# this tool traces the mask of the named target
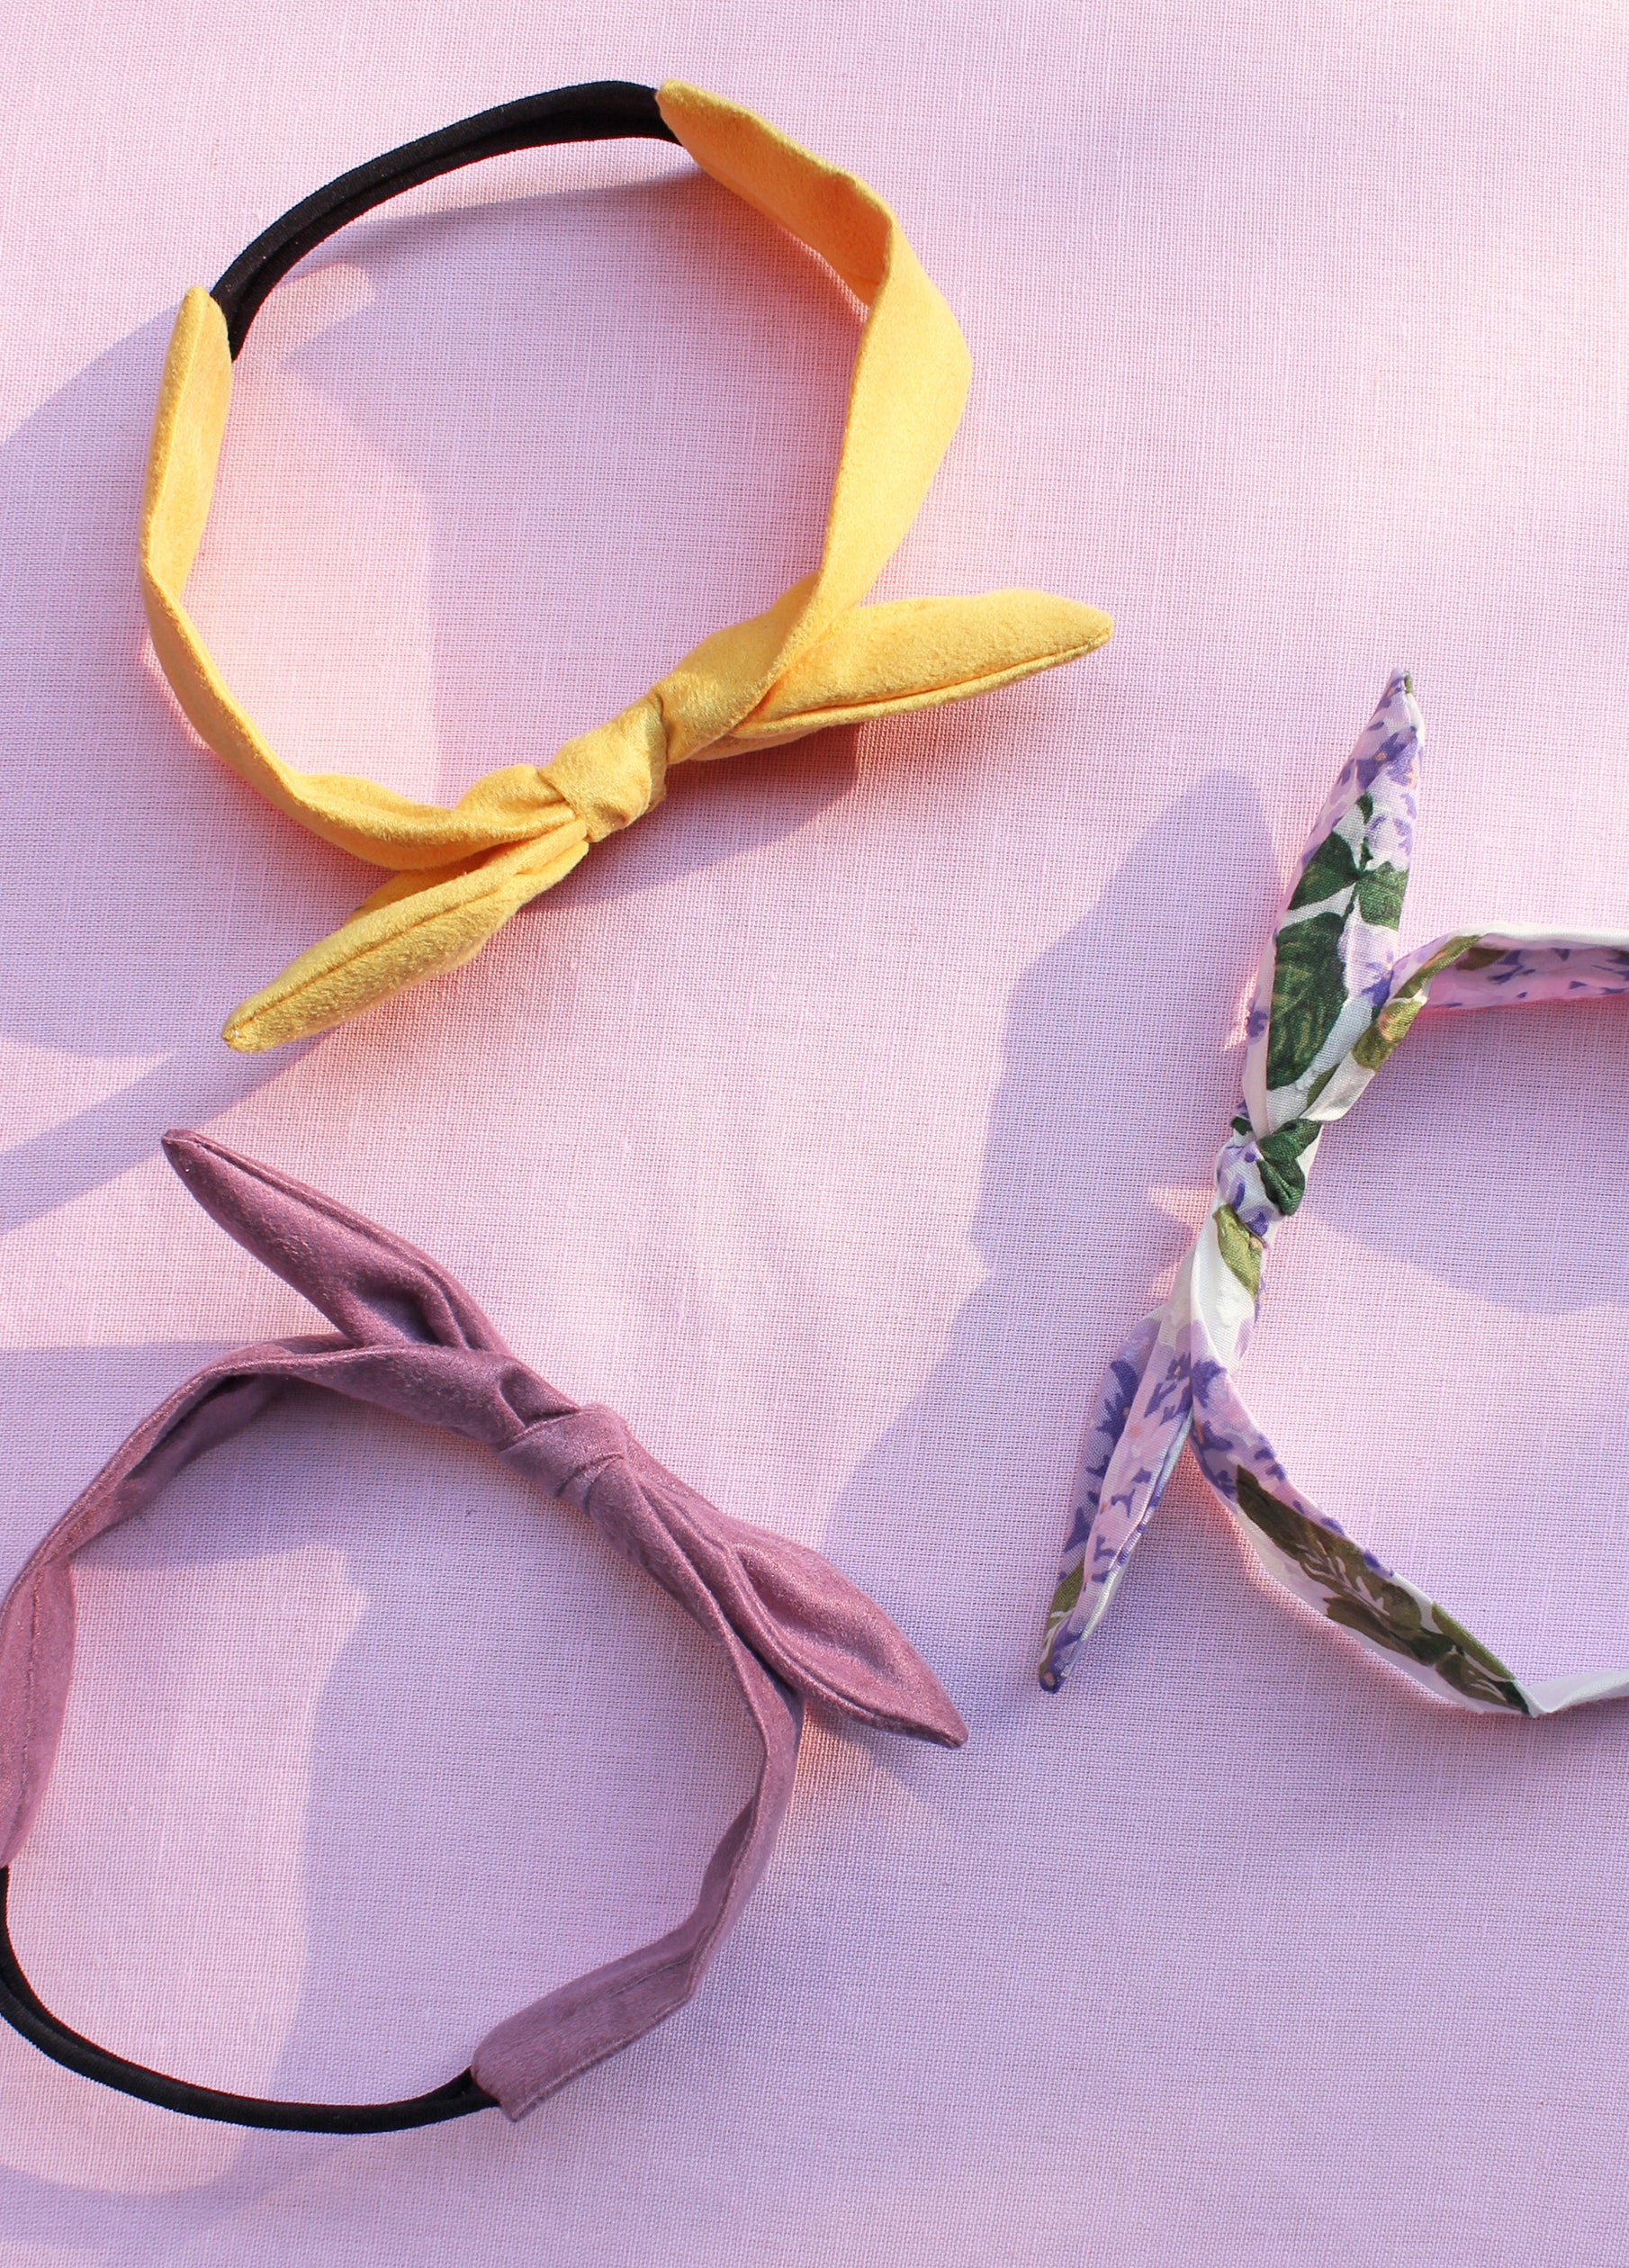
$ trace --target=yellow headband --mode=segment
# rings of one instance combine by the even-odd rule
[[[184,299],[166,358],[148,458],[140,529],[140,572],[148,618],[159,662],[186,716],[206,743],[266,800],[326,841],[392,874],[344,925],[232,1012],[222,1036],[237,1050],[262,1051],[337,1024],[412,983],[471,958],[516,910],[569,873],[593,842],[630,824],[662,798],[669,765],[784,742],[821,729],[960,699],[1084,654],[1110,637],[1109,617],[1076,602],[1026,591],[858,606],[914,516],[962,412],[971,366],[959,329],[885,204],[862,183],[805,151],[748,111],[683,84],[661,88],[650,122],[596,130],[670,135],[713,176],[822,256],[868,310],[857,353],[821,562],[765,613],[711,635],[629,709],[563,746],[545,767],[514,766],[487,775],[450,808],[414,802],[361,778],[296,773],[276,757],[225,687],[182,602],[207,518],[230,394],[231,361],[254,306],[230,328],[219,298],[194,286]],[[316,235],[286,234],[280,274],[336,222],[331,215]],[[520,143],[493,135],[450,162]]]

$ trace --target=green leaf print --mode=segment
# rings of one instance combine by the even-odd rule
[[[1063,1577],[1057,1588],[1049,1606],[1047,1620],[1047,1634],[1066,1619],[1077,1602],[1084,1584],[1084,1562]]]
[[[1394,997],[1412,996],[1423,992],[1436,975],[1450,965],[1481,967],[1504,957],[1478,946],[1474,933],[1460,933],[1446,940],[1438,951],[1419,966]]]
[[[1311,857],[1288,904],[1291,910],[1318,903],[1351,886],[1357,878],[1358,866],[1351,848],[1339,834],[1328,835]]]
[[[1458,1690],[1473,1698],[1498,1701],[1527,1714],[1527,1705],[1514,1678],[1501,1660],[1444,1610],[1434,1604],[1431,1611],[1438,1628],[1452,1638],[1456,1651],[1438,1664],[1438,1673]]]
[[[1372,1072],[1376,1071],[1401,1040],[1426,1004],[1428,987],[1435,976],[1449,966],[1484,966],[1502,957],[1474,947],[1474,939],[1462,934],[1450,939],[1436,953],[1422,963],[1391,996],[1352,1048],[1353,1060]]]
[[[1382,863],[1361,873],[1356,883],[1356,903],[1363,921],[1371,926],[1397,930],[1408,882],[1408,871]]]
[[[1338,1595],[1326,1603],[1327,1618],[1367,1638],[1384,1648],[1436,1667],[1451,1649],[1451,1642],[1426,1629],[1416,1601],[1400,1587],[1393,1584],[1384,1587],[1393,1595],[1381,1601],[1379,1610],[1362,1600]]]
[[[1422,994],[1388,1002],[1354,1043],[1351,1051],[1354,1061],[1371,1072],[1378,1070],[1408,1031],[1425,1004]]]
[[[1526,1699],[1502,1663],[1443,1610],[1428,1601],[1426,1609],[1410,1591],[1366,1562],[1359,1546],[1270,1494],[1246,1467],[1237,1467],[1238,1509],[1324,1593],[1326,1617],[1381,1646],[1433,1670],[1450,1687],[1465,1696],[1527,1714]]]
[[[1247,1229],[1232,1206],[1219,1206],[1213,1215],[1219,1247],[1225,1264],[1255,1300],[1259,1294],[1264,1249],[1263,1240]]]
[[[1345,916],[1332,910],[1282,929],[1276,940],[1265,1082],[1270,1091],[1292,1084],[1314,1059],[1342,1012],[1346,1001],[1346,973],[1338,947]]]
[[[1300,1118],[1257,1141],[1258,1168],[1264,1190],[1282,1217],[1288,1219],[1297,1210],[1306,1193],[1306,1174],[1300,1160],[1318,1138],[1323,1130],[1319,1123]]]

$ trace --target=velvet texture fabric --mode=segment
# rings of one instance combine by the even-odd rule
[[[207,1365],[140,1426],[34,1552],[0,1607],[0,1866],[23,1844],[50,1769],[65,1709],[74,1651],[73,1553],[152,1501],[191,1460],[237,1433],[291,1386],[309,1385],[411,1417],[482,1443],[515,1470],[584,1512],[617,1552],[647,1572],[723,1649],[762,1746],[754,1793],[708,1863],[695,1911],[668,1935],[551,1994],[496,2027],[471,2059],[475,2079],[514,2120],[586,2068],[646,2032],[687,2001],[767,1862],[791,1789],[805,1699],[884,1730],[958,1747],[967,1729],[936,1678],[879,1609],[816,1552],[723,1516],[648,1455],[610,1409],[576,1406],[516,1358],[462,1288],[419,1251],[331,1201],[192,1132],[167,1136],[165,1149],[187,1187],[220,1227],[328,1316],[336,1334],[249,1346]]]
[[[359,778],[298,774],[276,758],[224,685],[184,607],[184,590],[206,522],[230,395],[231,361],[226,320],[211,295],[194,287],[182,302],[164,370],[149,454],[140,529],[140,578],[155,651],[185,714],[206,742],[272,804],[326,841],[392,873],[350,920],[230,1015],[222,1035],[235,1049],[257,1052],[334,1025],[415,981],[469,958],[517,909],[571,871],[593,842],[630,824],[660,800],[670,765],[789,742],[823,729],[977,695],[1093,651],[1111,635],[1109,617],[1073,600],[1021,590],[859,606],[910,525],[959,420],[971,373],[968,350],[950,310],[924,274],[889,210],[864,184],[802,149],[749,112],[690,86],[669,82],[657,96],[662,118],[698,166],[825,258],[866,309],[820,564],[763,614],[713,634],[619,716],[564,745],[544,767],[514,766],[482,778],[450,809],[419,804]]]

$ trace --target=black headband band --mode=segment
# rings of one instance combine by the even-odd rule
[[[327,1029],[474,954],[518,910],[566,877],[594,844],[634,823],[661,800],[674,766],[975,697],[1095,650],[1112,627],[1098,610],[1035,591],[989,591],[977,598],[862,602],[909,525],[959,419],[970,368],[965,340],[886,206],[862,181],[808,151],[740,105],[675,79],[655,90],[612,81],[537,94],[412,143],[342,177],[265,231],[208,292],[195,285],[182,297],[161,376],[142,505],[140,565],[148,620],[159,665],[197,734],[248,785],[314,835],[388,873],[353,916],[230,1014],[222,1035],[234,1048],[256,1053]],[[472,784],[452,806],[418,802],[353,775],[302,773],[281,760],[227,688],[186,608],[184,589],[208,520],[238,351],[257,306],[293,263],[346,221],[436,174],[521,146],[603,137],[645,137],[680,148],[705,176],[821,258],[866,310],[817,567],[761,614],[717,630],[616,716],[565,742],[544,764],[503,767]]]
[[[526,148],[609,139],[677,140],[660,115],[653,88],[611,79],[547,92],[499,105],[396,148],[340,176],[294,206],[253,241],[227,269],[211,291],[226,320],[231,356],[237,358],[256,314],[273,289],[306,254],[347,222],[423,182],[490,157]],[[493,2105],[469,2071],[426,2094],[389,2103],[363,2105],[307,2104],[246,2097],[184,2082],[119,2056],[75,2032],[40,2002],[17,1960],[6,1913],[8,1870],[0,1868],[0,2017],[44,2053],[73,2071],[165,2108],[246,2126],[339,2133],[377,2132],[436,2122]]]
[[[758,1768],[752,1792],[707,1863],[692,1912],[660,1937],[555,1988],[494,2026],[453,2080],[409,2100],[356,2104],[289,2102],[202,2087],[132,2062],[78,2034],[43,2006],[19,1966],[4,1925],[5,1874],[0,1871],[0,2016],[49,2056],[81,2074],[174,2111],[248,2126],[335,2133],[375,2132],[428,2124],[497,2105],[512,2120],[663,2020],[690,1998],[765,1867],[792,1792],[806,1699],[883,1731],[958,1746],[967,1730],[937,1680],[879,1608],[823,1558],[789,1540],[727,1518],[648,1455],[611,1410],[574,1403],[514,1355],[459,1282],[422,1253],[328,1198],[194,1133],[166,1137],[169,1160],[211,1217],[328,1317],[334,1333],[256,1344],[219,1356],[142,1423],[32,1554],[0,1606],[0,1866],[22,1848],[48,1782],[68,1701],[74,1648],[73,1558],[92,1542],[154,1504],[170,1480],[197,1457],[227,1443],[292,1389],[313,1389],[418,1420],[479,1444],[547,1498],[575,1507],[622,1558],[642,1570],[720,1651],[757,1739]]]
[[[375,2104],[322,2104],[244,2096],[177,2079],[120,2056],[73,2030],[38,1999],[20,1965],[10,1935],[6,1911],[9,1869],[0,1868],[0,2017],[47,2056],[76,2074],[166,2109],[199,2118],[253,2128],[330,2133],[375,2133],[434,2123],[495,2106],[495,2098],[481,2087],[469,2068],[439,2087],[417,2097]]]
[[[346,223],[423,182],[490,158],[526,148],[612,139],[648,139],[677,143],[678,139],[661,117],[654,89],[630,82],[607,80],[543,93],[492,108],[406,144],[346,173],[294,206],[253,241],[225,271],[210,292],[226,319],[230,355],[237,358],[258,309],[277,284],[307,253]]]

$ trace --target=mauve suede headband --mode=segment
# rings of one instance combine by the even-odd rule
[[[1048,1616],[1040,1682],[1056,1691],[1108,1604],[1186,1442],[1264,1568],[1282,1587],[1441,1700],[1471,1709],[1536,1715],[1629,1694],[1629,1674],[1606,1672],[1525,1683],[1427,1595],[1390,1570],[1297,1490],[1231,1381],[1254,1328],[1266,1246],[1300,1204],[1324,1128],[1348,1112],[1422,1012],[1615,997],[1629,993],[1629,934],[1548,932],[1516,926],[1452,934],[1399,956],[1398,930],[1412,853],[1422,722],[1407,676],[1395,674],[1328,798],[1261,963],[1248,1020],[1242,1109],[1217,1160],[1215,1205],[1183,1263],[1166,1304],[1138,1324],[1111,1363],[1086,1436],[1058,1586]]]
[[[191,1192],[226,1232],[329,1317],[337,1334],[254,1344],[208,1364],[139,1426],[29,1560],[0,1607],[0,2015],[48,2055],[76,2072],[173,2110],[248,2126],[336,2132],[377,2131],[435,2122],[496,2104],[516,2120],[574,2076],[647,2032],[687,2001],[765,1866],[791,1792],[804,1700],[813,1698],[873,1727],[957,1747],[967,1729],[936,1678],[878,1608],[815,1552],[722,1515],[650,1457],[610,1409],[575,1405],[513,1355],[461,1286],[421,1252],[320,1194],[190,1131],[166,1136],[166,1153]],[[153,1501],[172,1477],[300,1383],[389,1409],[483,1444],[513,1470],[585,1512],[608,1543],[665,1590],[723,1651],[762,1746],[756,1788],[708,1863],[693,1913],[662,1939],[550,1994],[496,2027],[455,2080],[415,2099],[375,2105],[320,2105],[252,2098],[190,2084],[121,2058],[68,2029],[32,1994],[4,1929],[7,1868],[25,1840],[51,1768],[67,1701],[74,1640],[73,1553]]]
[[[267,800],[320,837],[392,874],[346,922],[231,1014],[222,1035],[234,1048],[258,1051],[335,1025],[417,980],[470,958],[519,906],[562,878],[597,841],[629,824],[662,798],[668,768],[978,694],[1088,652],[1110,637],[1109,617],[1074,601],[1030,592],[859,604],[910,526],[960,418],[971,369],[962,334],[886,206],[864,184],[801,148],[747,110],[678,82],[653,89],[606,81],[512,103],[391,153],[307,199],[250,246],[212,290],[185,293],[165,363],[148,459],[140,527],[140,577],[155,651],[183,709],[204,742]],[[237,355],[256,308],[282,274],[336,228],[416,183],[505,149],[610,137],[677,140],[706,172],[823,256],[866,308],[820,563],[764,614],[713,634],[618,717],[566,743],[545,766],[513,766],[483,778],[451,808],[419,804],[360,778],[296,773],[276,758],[224,685],[182,602],[208,516]]]

